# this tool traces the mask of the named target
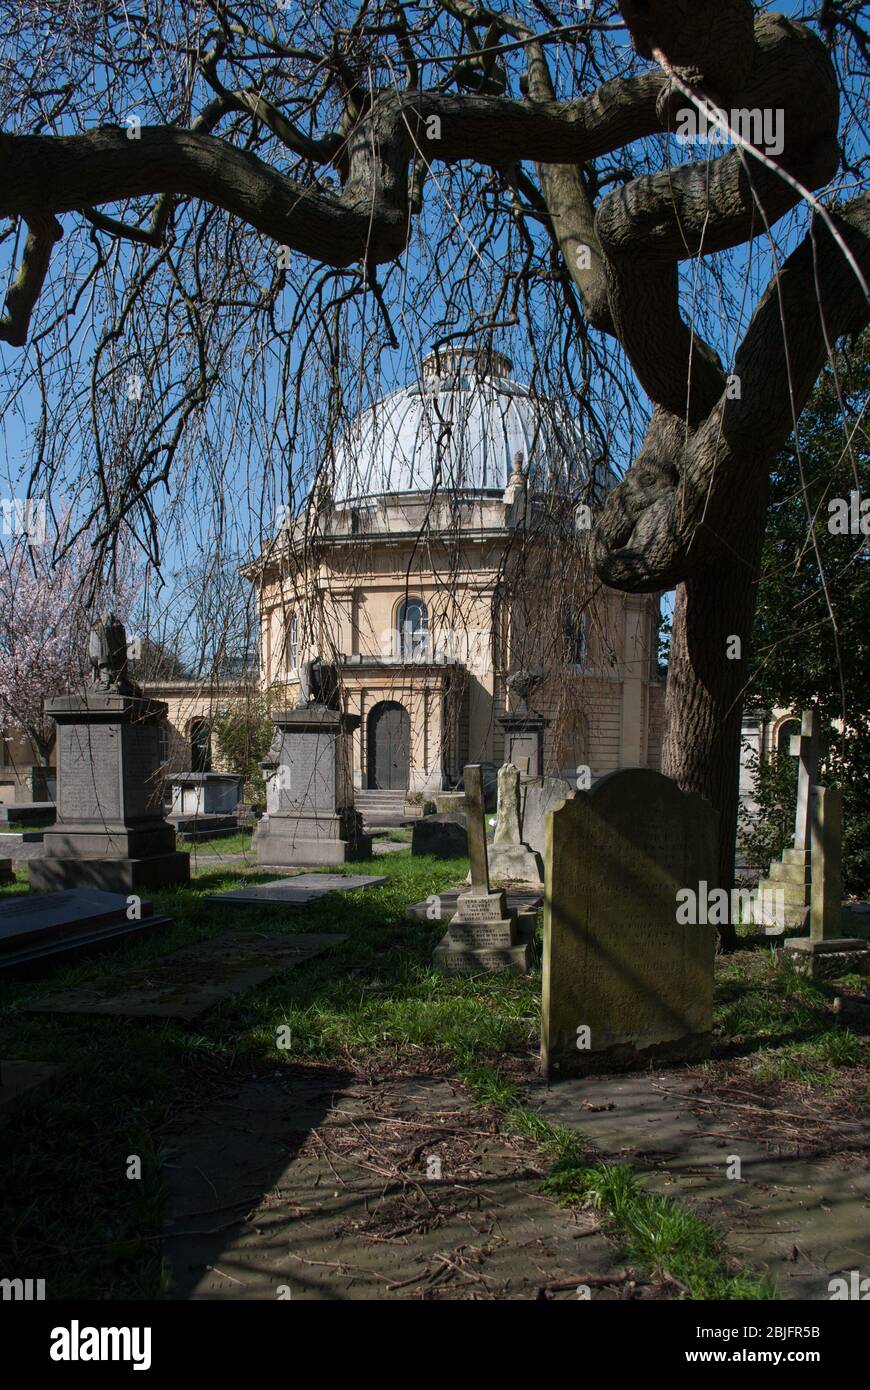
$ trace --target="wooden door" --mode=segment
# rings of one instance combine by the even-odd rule
[[[368,723],[368,754],[369,786],[376,789],[406,790],[409,782],[410,752],[410,719],[407,711],[400,703],[389,701],[375,706],[371,712]]]

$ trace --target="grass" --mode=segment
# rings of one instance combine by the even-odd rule
[[[252,829],[242,829],[237,831],[200,840],[191,840],[180,834],[176,838],[177,848],[197,856],[204,855],[218,855],[244,853],[251,851],[252,837]]]
[[[870,1064],[870,1046],[865,1039],[839,1024],[831,1009],[835,994],[864,985],[859,976],[846,976],[835,984],[808,980],[781,952],[763,948],[752,952],[739,951],[721,961],[717,973],[715,1024],[720,1046],[748,1057],[752,1074],[765,1081],[794,1081],[829,1091],[839,1083],[843,1069]]]

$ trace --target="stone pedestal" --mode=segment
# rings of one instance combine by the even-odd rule
[[[504,732],[504,764],[516,764],[519,759],[528,759],[528,777],[540,777],[543,772],[543,731],[549,721],[541,716],[529,713],[518,713],[500,716],[497,721]]]
[[[31,890],[49,893],[82,886],[117,893],[135,893],[139,888],[169,886],[189,882],[189,855],[175,851],[175,830],[163,817],[159,731],[168,711],[164,702],[110,692],[92,691],[85,694],[57,697],[46,702],[46,711],[57,723],[58,804],[56,824],[44,834],[43,856],[29,861]]]
[[[361,719],[317,704],[302,708],[272,713],[275,730],[272,745],[262,766],[267,776],[267,813],[259,823],[253,837],[259,863],[274,868],[299,865],[325,865],[372,858],[372,839],[362,832],[362,818],[354,809],[350,736],[359,725]]]
[[[473,974],[484,972],[527,974],[529,969],[531,948],[528,940],[519,941],[516,914],[508,909],[504,889],[483,893],[471,891],[460,895],[457,901],[457,911],[451,920],[447,932],[434,952],[434,965],[446,973]]]
[[[785,848],[781,861],[772,861],[768,875],[759,880],[756,892],[753,916],[756,923],[793,930],[804,930],[808,926],[810,907],[811,879],[811,851],[806,849]]]

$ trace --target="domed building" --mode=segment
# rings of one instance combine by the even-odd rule
[[[295,703],[300,663],[315,655],[336,663],[346,710],[361,717],[353,748],[355,787],[412,798],[455,786],[465,762],[493,763],[528,758],[530,774],[566,772],[588,765],[595,775],[621,766],[659,766],[664,693],[657,666],[658,599],[605,590],[586,559],[590,518],[613,479],[603,476],[568,411],[513,378],[510,361],[495,353],[441,350],[424,359],[422,379],[381,399],[352,421],[320,468],[318,490],[305,513],[287,518],[274,541],[245,572],[256,586],[261,623],[261,679]]]

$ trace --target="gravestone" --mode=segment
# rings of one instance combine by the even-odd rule
[[[468,765],[464,771],[464,780],[468,850],[471,867],[471,888],[458,896],[456,913],[451,919],[446,933],[434,952],[433,961],[437,968],[447,973],[473,974],[483,972],[529,973],[530,943],[518,939],[516,914],[508,909],[504,889],[492,891],[489,879],[484,812],[484,781],[480,765]]]
[[[574,796],[577,791],[576,784],[565,778],[546,777],[531,780],[521,785],[522,833],[524,843],[543,860],[546,843],[546,827],[548,814],[565,800]]]
[[[517,881],[537,883],[543,881],[543,866],[540,857],[523,842],[521,831],[521,781],[519,769],[509,764],[500,767],[498,775],[498,800],[496,826],[489,861],[491,879],[498,881]]]
[[[771,863],[768,874],[759,881],[756,896],[754,917],[759,923],[795,930],[804,930],[809,919],[811,887],[811,819],[813,792],[818,777],[818,717],[816,709],[802,711],[801,734],[790,738],[790,753],[799,758],[794,845],[784,850],[781,859]]]
[[[360,716],[348,715],[320,703],[272,713],[275,731],[271,748],[262,766],[267,776],[267,813],[257,825],[253,841],[259,863],[270,867],[331,864],[372,858],[372,838],[362,832],[362,818],[354,808],[351,750],[351,736],[361,723]]]
[[[810,911],[810,937],[790,938],[785,942],[785,951],[796,967],[813,978],[834,978],[855,971],[861,973],[870,973],[870,951],[866,940],[842,937],[842,793],[835,788],[815,787],[810,802],[810,851],[812,858],[812,877]]]
[[[426,816],[415,821],[412,830],[411,855],[428,855],[438,858],[448,858],[465,857],[468,852],[468,839],[464,815],[453,813],[446,813]]]
[[[10,858],[0,858],[0,884],[10,883],[14,881],[14,874],[12,868],[12,862]]]
[[[38,896],[29,895],[0,900],[0,972],[34,974],[76,958],[128,942],[142,933],[173,925],[172,918],[154,914],[151,902],[120,894],[88,889],[74,889]]]
[[[590,1071],[634,1069],[664,1062],[700,1060],[710,1054],[716,928],[708,925],[684,925],[677,921],[678,889],[690,889],[700,897],[708,882],[716,882],[718,814],[700,796],[683,794],[673,781],[650,769],[620,770],[601,778],[589,791],[582,791],[549,814],[545,862],[545,915],[542,1006],[542,1066],[547,1077]]]
[[[29,861],[31,890],[47,893],[73,887],[90,887],[110,892],[134,892],[141,887],[168,886],[190,882],[189,855],[176,851],[175,829],[163,816],[160,731],[169,711],[165,702],[96,688],[87,693],[61,696],[46,701],[46,713],[57,723],[58,799],[56,823],[44,833],[43,856]]]

